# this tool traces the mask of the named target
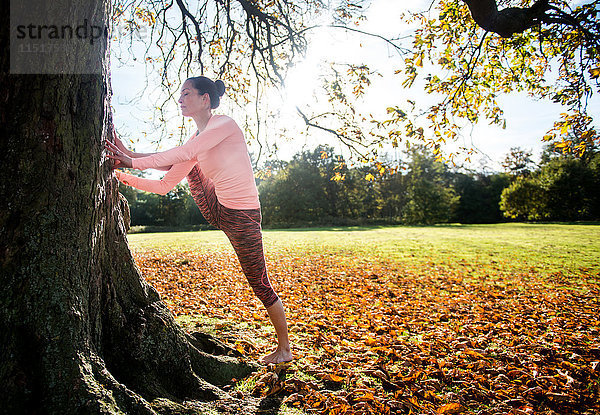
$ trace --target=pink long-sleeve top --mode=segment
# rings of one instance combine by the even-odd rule
[[[213,115],[209,120],[205,130],[193,136],[184,144],[169,150],[144,157],[132,159],[132,167],[141,170],[152,168],[158,169],[171,166],[162,179],[156,180],[142,178],[121,172],[117,173],[117,178],[125,184],[142,190],[165,195],[176,186],[196,165],[213,182],[218,201],[224,206],[233,209],[255,209],[260,207],[254,176],[243,133],[233,119],[224,115]]]

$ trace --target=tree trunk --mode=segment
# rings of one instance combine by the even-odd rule
[[[93,56],[71,55],[71,59],[82,59],[99,63],[98,74],[14,74],[9,69],[9,13],[4,2],[0,23],[0,66],[0,265],[0,388],[3,398],[0,404],[0,413],[17,414],[156,413],[165,407],[163,398],[173,401],[192,400],[214,400],[226,395],[218,386],[249,374],[255,368],[227,355],[214,356],[203,350],[204,343],[180,329],[155,290],[144,281],[133,260],[126,239],[127,204],[117,191],[117,183],[103,154],[103,142],[111,127],[109,69],[106,43]],[[110,0],[93,0],[68,5],[62,10],[56,1],[48,2],[44,24],[53,24],[51,16],[68,15],[75,24],[93,15],[108,27]]]

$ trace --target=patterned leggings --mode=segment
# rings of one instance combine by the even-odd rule
[[[205,177],[201,170],[195,166],[190,172],[187,177],[192,195],[202,214],[210,224],[224,232],[229,239],[236,253],[244,273],[252,289],[267,309],[279,299],[271,285],[267,274],[263,248],[261,226],[261,214],[260,209],[241,210],[227,208],[219,203],[216,196],[213,183]]]

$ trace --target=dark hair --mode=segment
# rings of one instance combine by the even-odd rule
[[[220,105],[220,97],[225,93],[225,87],[224,83],[220,79],[214,82],[210,79],[206,77],[202,76],[192,77],[185,80],[191,82],[194,88],[198,90],[200,94],[208,93],[210,98],[211,106],[212,110],[216,108]]]

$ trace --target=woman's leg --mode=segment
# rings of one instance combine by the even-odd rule
[[[217,199],[213,183],[207,179],[199,168],[194,167],[187,177],[192,195],[202,214],[210,224],[224,231],[230,240],[235,250],[243,270],[254,292],[265,306],[275,329],[278,341],[278,347],[276,351],[262,359],[263,363],[276,363],[293,360],[290,349],[287,324],[282,303],[273,289],[268,278],[264,256],[260,223],[261,217],[259,209],[246,211],[229,209],[222,206]]]
[[[190,172],[187,177],[187,179],[193,198],[205,219],[213,226],[220,229],[219,221],[220,217],[220,210],[221,206],[218,201],[212,181],[205,177],[201,170],[196,165]]]
[[[293,360],[290,348],[287,324],[284,309],[281,301],[273,289],[268,278],[264,255],[260,223],[261,217],[259,209],[253,210],[235,210],[222,207],[221,228],[229,238],[235,250],[245,275],[254,292],[264,305],[275,329],[278,341],[278,346],[275,352],[261,359],[263,363],[278,363]]]
[[[278,341],[278,347],[274,352],[262,358],[261,362],[266,364],[271,363],[279,363],[293,360],[293,356],[291,352],[288,334],[288,328],[284,309],[281,300],[279,298],[274,304],[267,308],[267,311],[271,321],[275,329]]]

